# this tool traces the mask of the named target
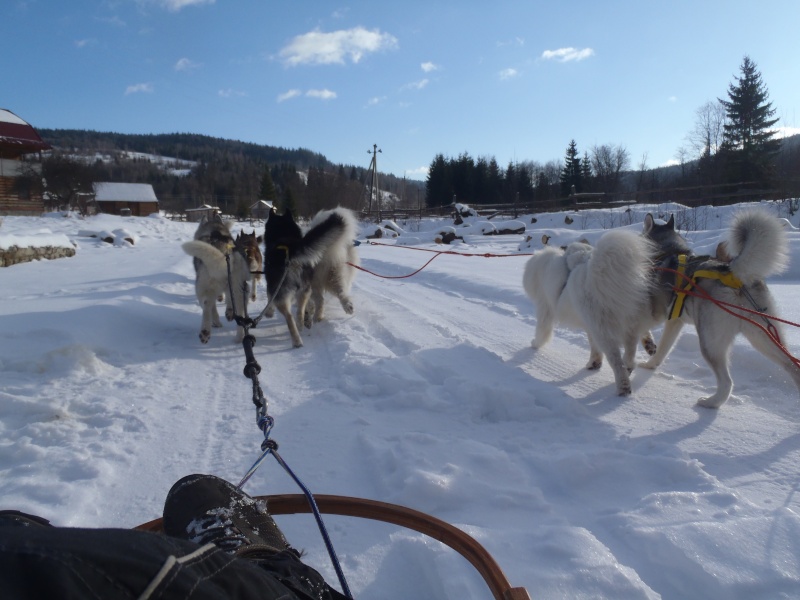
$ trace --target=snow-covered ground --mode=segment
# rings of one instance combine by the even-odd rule
[[[537,316],[520,283],[527,253],[541,246],[542,233],[561,244],[584,236],[593,241],[611,226],[640,227],[645,212],[677,216],[701,229],[686,235],[699,252],[713,251],[732,209],[688,209],[663,204],[626,210],[519,216],[527,235],[494,236],[464,235],[464,243],[439,247],[427,233],[443,223],[399,223],[403,236],[358,246],[363,267],[384,275],[409,274],[433,256],[414,247],[506,256],[502,258],[442,255],[411,279],[384,279],[360,272],[354,286],[355,315],[346,316],[336,301],[330,302],[327,321],[303,332],[304,348],[293,349],[283,318],[261,321],[255,352],[282,456],[314,492],[359,496],[410,506],[455,524],[477,538],[497,560],[514,586],[525,586],[533,598],[800,599],[800,399],[790,377],[739,339],[732,353],[733,397],[718,411],[694,407],[697,398],[716,388],[691,327],[686,329],[666,363],[657,372],[634,371],[632,397],[617,398],[611,370],[584,371],[588,350],[585,333],[558,328],[553,343],[536,353],[531,347]],[[262,435],[255,423],[250,383],[242,374],[244,354],[229,323],[202,346],[199,341],[200,311],[195,298],[192,261],[179,246],[193,235],[195,225],[160,218],[4,217],[0,240],[72,240],[78,248],[73,258],[16,265],[0,271],[0,506],[39,514],[62,526],[131,527],[160,516],[165,494],[175,480],[191,472],[210,472],[238,482],[259,454]],[[489,598],[485,583],[464,559],[438,542],[401,528],[359,519],[329,517],[325,520],[356,598]],[[277,517],[288,537],[332,583],[338,584],[311,516]],[[769,281],[783,317],[800,323],[800,231],[789,230],[793,261],[788,272]],[[251,494],[297,493],[296,485],[270,458],[244,488]],[[800,352],[800,329],[788,328],[788,343],[795,356]],[[93,232],[134,239],[110,244],[89,236]],[[266,301],[261,287],[257,309]]]

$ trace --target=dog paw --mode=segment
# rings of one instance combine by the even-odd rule
[[[352,302],[353,301],[348,300],[342,302],[342,306],[346,314],[351,315],[354,313],[354,306]]]
[[[308,329],[311,329],[312,325],[315,320],[312,315],[311,313],[307,312],[304,314],[303,321],[304,327]]]
[[[299,348],[303,347],[303,343],[302,340],[298,340],[293,342],[293,347],[295,348]]]
[[[229,321],[233,321],[235,317],[234,313],[233,308],[226,308],[225,315],[226,319]]]
[[[589,370],[597,370],[601,368],[602,364],[602,360],[590,360],[586,365],[586,369]]]
[[[639,367],[652,370],[656,369],[659,365],[659,363],[652,360],[649,360],[649,361],[637,363]]]
[[[642,345],[648,355],[651,356],[655,355],[657,351],[657,345],[652,338],[644,338],[642,341]]]
[[[199,334],[199,338],[201,342],[201,343],[205,344],[209,341],[211,334],[211,332],[207,330],[202,330]]]
[[[618,386],[617,391],[618,396],[624,397],[626,396],[630,396],[632,392],[632,388],[630,382],[625,382]]]
[[[697,405],[705,408],[716,409],[720,407],[725,401],[726,403],[727,398],[720,399],[714,396],[709,397],[702,397],[697,401]]]

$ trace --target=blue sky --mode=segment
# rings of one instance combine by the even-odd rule
[[[443,1],[363,2],[224,0],[6,0],[0,22],[0,104],[39,128],[70,128],[129,133],[189,132],[291,148],[304,147],[321,153],[334,162],[368,167],[373,144],[379,144],[379,170],[422,180],[435,154],[495,157],[503,168],[511,161],[563,159],[568,142],[575,138],[580,154],[598,144],[624,145],[635,167],[645,157],[649,168],[674,160],[702,104],[725,95],[746,53],[756,62],[782,125],[800,133],[799,2],[795,0],[720,0],[531,2]]]

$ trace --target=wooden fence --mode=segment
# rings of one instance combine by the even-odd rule
[[[574,194],[563,198],[499,204],[479,204],[465,203],[487,219],[500,218],[517,218],[521,215],[571,210],[577,211],[588,208],[617,208],[621,206],[639,204],[661,204],[673,201],[691,208],[705,205],[720,206],[763,200],[783,200],[800,197],[800,180],[788,183],[784,189],[764,189],[753,183],[748,182],[720,185],[711,185],[624,192],[613,194],[600,193]],[[362,218],[371,221],[421,219],[427,217],[447,217],[455,214],[455,204],[449,204],[444,206],[432,207],[385,209],[361,212]]]

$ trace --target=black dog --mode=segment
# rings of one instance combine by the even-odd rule
[[[353,271],[346,263],[351,253],[356,226],[355,218],[351,211],[339,208],[319,213],[312,221],[305,235],[288,210],[282,215],[272,212],[266,222],[264,238],[265,244],[264,265],[269,303],[265,316],[272,317],[275,307],[285,318],[295,348],[303,345],[296,323],[291,311],[293,302],[297,301],[296,318],[310,329],[312,319],[307,307],[313,288],[317,297],[315,279],[324,283],[329,278],[327,274]],[[352,313],[352,303],[347,295],[352,275],[336,291],[346,311]]]

